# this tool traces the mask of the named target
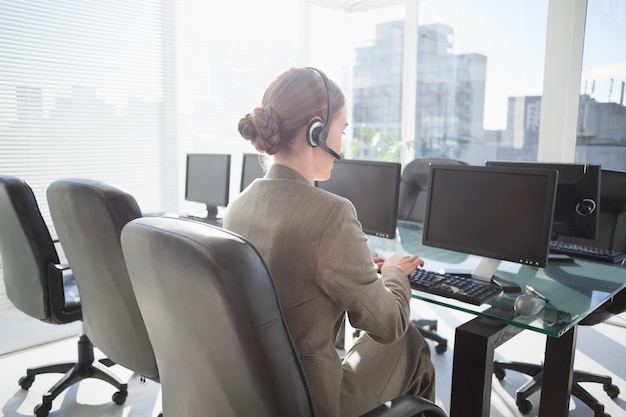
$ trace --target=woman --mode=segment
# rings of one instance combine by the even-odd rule
[[[279,75],[268,87],[259,106],[239,120],[239,132],[261,152],[273,156],[274,162],[263,179],[256,180],[229,205],[222,225],[247,239],[259,250],[273,277],[286,321],[309,383],[315,416],[357,416],[399,395],[413,394],[434,400],[434,373],[428,346],[418,331],[409,325],[411,294],[407,274],[424,263],[418,256],[392,256],[385,260],[372,257],[353,206],[348,200],[314,187],[314,181],[327,181],[341,145],[342,132],[347,126],[345,99],[339,88],[320,71],[312,68],[292,68]],[[335,348],[335,340],[346,311],[353,326],[364,331],[342,361]],[[382,272],[377,275],[376,261]]]

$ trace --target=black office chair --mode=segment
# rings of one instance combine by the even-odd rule
[[[48,187],[47,196],[52,218],[62,246],[74,273],[80,293],[85,327],[95,345],[114,362],[146,378],[158,381],[159,375],[152,347],[133,291],[120,244],[121,231],[126,222],[141,216],[141,211],[135,199],[129,194],[117,188],[102,182],[85,179],[61,179],[55,181]]]
[[[561,237],[570,242],[626,252],[626,172],[602,170],[601,175],[600,224],[598,240]],[[533,378],[516,391],[516,405],[523,414],[530,413],[534,404],[527,398],[541,388],[543,373],[543,365],[517,362],[495,362],[494,363],[494,374],[501,381],[506,375],[505,369],[525,373]],[[573,371],[572,394],[592,409],[595,417],[610,417],[604,410],[604,405],[589,393],[580,383],[591,382],[602,384],[605,392],[612,398],[616,398],[620,392],[619,387],[612,382],[611,376],[575,370]],[[622,290],[579,323],[580,325],[591,326],[605,321],[615,315],[626,311],[626,290]]]
[[[82,320],[81,303],[78,290],[71,270],[68,265],[61,264],[52,238],[43,218],[31,187],[23,180],[12,176],[0,175],[0,250],[7,296],[16,308],[28,315],[47,323],[60,325]],[[28,368],[24,377],[20,378],[19,383],[23,389],[30,389],[37,375],[51,373],[64,373],[63,377],[43,395],[42,402],[35,407],[34,414],[38,417],[46,417],[52,406],[52,401],[66,389],[75,383],[87,378],[98,378],[111,384],[119,390],[113,394],[113,401],[120,405],[125,401],[127,393],[127,385],[99,363],[94,361],[94,347],[86,334],[81,334],[78,343],[78,358],[76,362],[50,364],[35,368]]]
[[[418,223],[423,223],[425,214],[429,169],[431,163],[459,165],[466,165],[466,163],[458,160],[439,158],[418,158],[407,164],[403,171],[400,184],[398,207],[398,220],[406,220]],[[425,338],[438,342],[434,350],[438,353],[444,353],[447,349],[448,340],[437,334],[437,320],[431,319],[412,320],[411,324],[418,329]]]
[[[260,255],[250,243],[230,232],[211,225],[176,218],[141,218],[132,221],[122,229],[122,246],[135,292],[153,344],[161,376],[164,415],[182,415],[190,417],[286,416],[293,417],[312,417],[310,395],[300,362],[290,338],[271,277]],[[413,396],[405,396],[366,413],[363,417],[427,416],[446,416],[442,409],[428,400]]]

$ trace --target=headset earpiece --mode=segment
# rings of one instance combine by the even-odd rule
[[[319,146],[320,142],[326,139],[321,137],[324,131],[324,125],[320,119],[313,119],[309,124],[307,128],[307,140],[310,146],[315,147]]]

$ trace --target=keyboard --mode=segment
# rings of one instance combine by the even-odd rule
[[[418,268],[408,275],[410,284],[413,289],[449,298],[455,299],[475,305],[481,305],[489,299],[501,293],[503,288],[498,285],[490,282],[480,281],[465,275],[446,274],[442,274]]]
[[[565,242],[558,240],[552,240],[550,244],[550,252],[564,254],[573,257],[578,257],[608,263],[619,263],[626,259],[626,253],[619,251],[573,243]]]

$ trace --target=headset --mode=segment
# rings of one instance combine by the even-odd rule
[[[325,124],[318,118],[311,121],[307,128],[307,140],[310,146],[315,147],[319,146],[322,149],[331,155],[337,160],[341,160],[340,155],[331,149],[326,142],[327,140],[332,119],[332,107],[330,95],[330,84],[325,74],[319,69],[312,67],[304,67],[317,72],[321,77],[324,83],[327,95],[327,115]]]

